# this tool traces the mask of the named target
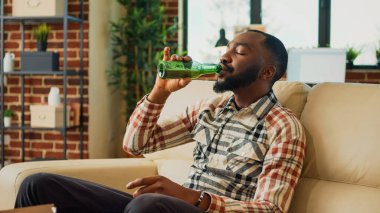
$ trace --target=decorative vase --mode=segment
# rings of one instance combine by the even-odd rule
[[[15,56],[14,53],[6,52],[3,61],[3,68],[4,72],[10,72],[14,70],[14,60]]]
[[[46,51],[47,49],[47,41],[37,41],[37,51]]]
[[[58,106],[60,105],[60,101],[59,88],[57,87],[52,87],[50,90],[48,97],[48,105],[51,106]]]
[[[4,127],[10,127],[11,125],[11,117],[7,116],[5,116],[4,119]]]

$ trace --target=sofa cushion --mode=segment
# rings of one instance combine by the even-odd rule
[[[302,178],[296,188],[289,212],[292,213],[342,213],[340,212],[349,213],[355,213],[362,212],[360,213],[379,212],[380,208],[380,189],[365,186],[348,184],[319,180],[316,179]]]
[[[191,142],[191,143],[184,144],[182,145],[167,149],[155,152],[154,153],[144,154],[144,157],[150,160],[165,159],[177,159],[191,161],[193,160],[193,151],[195,147],[196,143],[195,142]]]
[[[307,102],[301,116],[301,120],[307,132],[307,148],[303,176],[306,177],[339,182],[353,184],[376,187],[380,187],[380,157],[379,153],[380,147],[380,85],[339,83],[323,83],[313,87],[308,96]]]
[[[164,176],[177,183],[181,185],[185,182],[188,176],[192,162],[192,160],[187,160],[171,159],[165,160],[167,159],[160,159],[153,161],[155,162],[157,166],[157,170],[158,174]]]
[[[306,102],[307,96],[311,88],[307,85],[303,83],[299,82],[281,81],[277,81],[273,86],[273,90],[280,103],[285,107],[290,109],[294,112],[298,119],[300,116]]]
[[[66,160],[40,161],[17,163],[11,164],[5,167],[0,170],[0,210],[9,209],[13,208],[18,190],[22,182],[27,176],[40,172],[54,173],[98,183],[113,188],[130,193],[134,193],[135,189],[127,190],[125,186],[129,182],[141,177],[157,175],[156,165],[153,162],[146,159],[139,158],[129,159],[119,159],[97,159],[75,160]]]

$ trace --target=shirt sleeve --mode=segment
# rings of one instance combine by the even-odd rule
[[[124,147],[127,151],[138,155],[140,154],[149,153],[187,143],[192,141],[190,134],[197,119],[198,111],[196,105],[187,108],[185,112],[170,119],[157,123],[164,105],[165,104],[158,104],[150,102],[146,95],[137,105],[129,120],[124,137]],[[125,147],[126,143],[128,147]]]
[[[253,200],[249,201],[238,201],[230,198],[209,193],[211,199],[211,203],[207,212],[255,212],[262,213],[287,212],[293,195],[296,184],[298,181],[301,173],[304,157],[305,141],[305,137],[303,129],[299,121],[294,118],[288,117],[286,122],[280,121],[274,121],[269,125],[273,125],[277,132],[269,149],[264,159],[262,171],[258,177],[257,188]]]

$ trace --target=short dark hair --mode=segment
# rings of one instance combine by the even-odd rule
[[[286,49],[283,43],[276,37],[267,33],[257,30],[249,30],[247,31],[259,33],[264,36],[266,38],[264,42],[265,47],[272,53],[272,59],[275,65],[276,69],[276,71],[274,76],[272,80],[272,84],[278,80],[283,76],[287,69],[288,59],[288,54]]]

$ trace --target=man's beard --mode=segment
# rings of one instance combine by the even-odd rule
[[[222,82],[216,81],[213,87],[213,90],[217,93],[222,93],[228,91],[233,91],[237,89],[245,87],[257,80],[259,71],[259,67],[254,67],[253,69],[247,70],[235,76],[231,76],[224,78],[226,79]]]

